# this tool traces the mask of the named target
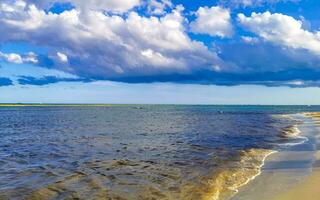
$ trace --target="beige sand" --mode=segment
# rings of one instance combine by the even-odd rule
[[[306,151],[298,150],[299,151],[292,150],[287,151],[281,151],[268,157],[265,167],[261,175],[245,186],[240,189],[239,193],[230,200],[320,200],[320,151],[316,152],[307,150]],[[314,131],[314,123],[310,121],[300,125],[299,129],[306,131],[309,129]],[[320,117],[320,113],[304,113],[305,115],[313,118],[320,125]],[[313,164],[313,168],[298,167],[310,161],[317,161]],[[320,133],[318,137],[318,141],[320,137]],[[320,126],[319,127],[320,132]]]
[[[311,175],[307,177],[307,178],[297,185],[287,192],[284,193],[279,195],[272,199],[273,200],[319,200],[320,198],[320,186],[319,188],[320,180],[320,170],[318,167],[316,170],[315,168]]]
[[[314,168],[312,173],[304,180],[295,186],[290,190],[277,196],[271,200],[320,200],[320,167],[315,167],[317,168]],[[320,113],[306,113],[306,115],[312,117],[316,120],[316,124],[320,125]],[[317,159],[319,162],[320,158],[320,152],[318,152],[317,155]]]

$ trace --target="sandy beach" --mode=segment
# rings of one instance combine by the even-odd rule
[[[299,200],[303,199],[310,200],[319,200],[320,198],[320,192],[319,188],[320,178],[320,154],[319,150],[316,154],[316,161],[314,164],[311,174],[291,189],[289,191],[282,193],[278,195],[274,198],[271,200]],[[318,127],[320,124],[320,113],[306,113],[305,115],[312,117],[317,125]]]
[[[284,151],[274,154],[267,158],[266,163],[260,176],[242,188],[236,196],[232,200],[298,200],[304,199],[309,200],[320,200],[320,194],[319,186],[320,180],[320,153],[318,150],[319,129],[318,128],[320,120],[320,113],[303,113],[302,120],[303,118],[304,123],[300,125],[301,135],[306,137],[309,139],[303,144],[297,145]]]
[[[299,200],[303,199],[310,200],[319,200],[320,198],[320,192],[319,188],[320,178],[320,170],[319,168],[315,168],[311,174],[307,178],[297,185],[288,191],[284,193],[278,195],[274,198],[271,199],[274,200]]]

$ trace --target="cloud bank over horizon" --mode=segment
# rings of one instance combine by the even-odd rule
[[[306,87],[320,87],[320,34],[317,16],[303,16],[301,12],[289,15],[295,12],[282,13],[282,7],[272,8],[288,4],[300,11],[302,5],[307,6],[308,2],[297,0],[249,1],[251,0],[216,1],[201,5],[187,4],[182,1],[158,0],[54,0],[37,1],[33,0],[5,0],[0,2],[0,63],[31,66],[61,71],[68,76],[60,77],[44,74],[39,77],[23,74],[0,78],[0,87],[14,84],[27,85],[43,85],[61,82],[86,82],[104,80],[131,83],[142,83],[163,82],[224,85],[236,85],[247,84],[273,86]]]

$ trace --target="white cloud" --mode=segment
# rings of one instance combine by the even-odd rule
[[[302,29],[302,22],[293,18],[293,17],[285,15],[278,13],[272,14],[269,12],[264,13],[252,13],[250,17],[246,17],[244,14],[238,14],[238,19],[241,24],[247,29],[253,32],[265,40],[277,44],[287,47],[295,49],[304,49],[309,51],[315,54],[320,55],[320,31],[312,32]]]
[[[68,62],[68,58],[67,55],[64,54],[60,52],[57,52],[57,56],[60,61],[65,63]]]
[[[288,84],[291,85],[297,86],[301,86],[305,85],[305,82],[300,80],[296,80],[294,81],[289,81]]]
[[[24,8],[26,6],[26,2],[21,0],[16,0],[18,1],[13,2],[15,3],[9,4],[5,2],[3,2],[0,6],[0,10],[6,12],[15,12],[16,10],[20,10]]]
[[[141,4],[141,0],[40,0],[42,1],[36,0],[25,0],[25,2],[36,5],[39,8],[49,8],[56,2],[67,3],[65,2],[71,3],[79,9],[82,10],[101,10],[113,12],[120,13],[126,12]],[[3,0],[9,2],[13,0]],[[20,0],[18,1],[22,2],[24,1]]]
[[[18,8],[12,9],[15,11],[0,10],[0,25],[3,31],[0,37],[0,41],[26,41],[33,44],[52,48],[52,52],[50,58],[56,58],[58,69],[81,75],[106,78],[123,76],[146,75],[155,75],[174,71],[181,73],[207,68],[216,64],[223,66],[222,62],[218,57],[215,52],[209,51],[207,47],[202,43],[191,39],[186,32],[184,24],[186,21],[182,14],[183,7],[179,6],[160,17],[153,16],[149,17],[140,16],[137,12],[131,11],[124,17],[116,15],[104,13],[98,10],[83,10],[75,9],[58,14],[48,13],[34,5],[24,4]],[[67,55],[67,59],[62,54],[58,57],[57,52]],[[69,63],[76,63],[76,66],[69,66]],[[9,6],[16,6],[16,3],[6,5]],[[62,59],[70,61],[61,63]]]
[[[29,52],[23,59],[24,62],[34,63],[34,64],[38,63],[38,59],[36,54],[32,52]]]
[[[168,58],[164,57],[161,53],[157,52],[155,52],[151,49],[146,49],[148,50],[141,51],[141,55],[144,56],[146,62],[156,67],[169,67],[174,66],[178,67],[183,66],[183,63],[181,63],[178,61],[172,58]]]
[[[281,2],[298,2],[301,0],[220,0],[220,4],[228,5],[230,7],[256,7],[265,5],[270,4],[275,4]]]
[[[87,9],[89,8],[99,10],[101,9],[109,11],[120,12],[125,12],[140,4],[140,0],[71,0],[75,5],[82,8],[83,9]]]
[[[171,0],[149,0],[147,8],[149,13],[155,15],[162,15],[166,13],[166,9],[168,8],[172,8],[173,6],[173,2],[172,4]]]
[[[230,12],[228,9],[223,8],[216,6],[218,7],[210,7],[212,8],[204,7],[200,7],[196,13],[197,19],[190,24],[190,25],[192,32],[202,34],[207,34],[211,36],[228,37],[230,37],[233,33],[233,28],[232,28]]]
[[[246,43],[251,44],[255,44],[259,42],[259,38],[255,37],[246,36],[242,36],[241,39]]]
[[[221,67],[218,65],[213,65],[212,68],[213,71],[220,72],[221,71]]]
[[[0,58],[2,58],[6,60],[8,62],[19,64],[23,63],[22,57],[19,54],[11,53],[8,54],[0,52]]]
[[[33,52],[29,52],[28,54],[23,56],[19,54],[15,53],[4,53],[0,51],[0,60],[1,58],[3,59],[7,62],[18,64],[27,63],[36,63],[38,62],[37,57]]]

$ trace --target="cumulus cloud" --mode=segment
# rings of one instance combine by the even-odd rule
[[[2,59],[6,61],[7,62],[18,64],[27,63],[31,63],[35,64],[39,62],[38,61],[37,57],[33,52],[29,52],[28,54],[21,56],[20,54],[12,53],[4,53],[0,51],[0,59]]]
[[[113,12],[117,13],[121,13],[126,12],[141,4],[141,0],[40,0],[42,1],[36,0],[17,0],[20,4],[27,3],[33,4],[37,6],[39,8],[49,8],[55,4],[53,3],[70,3],[75,6],[82,10],[101,10]],[[7,6],[11,0],[3,0],[7,2]]]
[[[24,4],[16,2],[9,6],[16,7],[12,10],[4,9],[0,10],[0,15],[1,19],[0,24],[5,33],[0,36],[0,41],[27,41],[36,45],[49,47],[55,50],[52,54],[48,56],[58,69],[67,71],[82,76],[106,79],[113,77],[126,76],[137,76],[167,73],[185,73],[223,63],[214,52],[208,50],[208,48],[202,43],[191,39],[186,32],[184,25],[185,19],[182,14],[183,6],[178,6],[170,12],[160,17],[145,17],[140,15],[136,12],[129,12],[126,18],[93,10],[87,10],[84,16],[82,10],[74,9],[57,14],[46,12],[32,4]],[[68,62],[60,62],[68,60]]]
[[[251,44],[255,44],[259,42],[259,38],[247,36],[242,36],[241,39],[246,43]]]
[[[293,17],[285,15],[278,13],[271,14],[270,12],[265,12],[263,13],[252,13],[251,16],[247,17],[243,14],[238,14],[238,19],[242,26],[249,30],[253,32],[265,40],[294,49],[305,49],[315,54],[320,55],[320,31],[311,32],[303,29],[302,26],[302,21],[294,19]]]
[[[232,28],[230,12],[229,10],[218,6],[214,7],[210,7],[212,8],[204,7],[200,7],[196,13],[196,20],[191,23],[190,25],[192,32],[197,33],[203,34],[207,34],[211,36],[228,37],[230,37],[233,33],[233,28]]]
[[[219,3],[223,5],[227,5],[227,6],[236,8],[239,7],[255,7],[264,6],[268,4],[275,4],[281,2],[298,2],[301,0],[220,0]]]
[[[16,80],[19,84],[42,85],[64,81],[72,82],[77,81],[105,80],[129,82],[129,83],[170,82],[227,85],[248,84],[260,84],[272,86],[281,85],[300,87],[317,83],[320,66],[319,33],[305,30],[300,21],[282,14],[260,13],[254,13],[248,17],[242,14],[238,15],[239,24],[252,34],[247,32],[245,36],[235,37],[222,43],[217,42],[214,46],[206,46],[202,41],[197,41],[191,31],[197,34],[205,34],[214,37],[213,42],[222,38],[230,37],[234,34],[236,26],[232,27],[230,11],[222,7],[201,7],[197,10],[195,20],[190,23],[186,17],[184,7],[174,5],[168,0],[151,0],[144,4],[138,1],[121,9],[111,6],[113,1],[80,1],[70,0],[74,7],[54,13],[49,11],[51,3],[59,1],[5,0],[0,2],[0,24],[1,30],[0,43],[7,43],[24,42],[47,50],[39,56],[33,53],[18,54],[14,53],[0,53],[0,59],[7,62],[22,63],[34,63],[45,68],[41,69],[62,71],[74,77],[62,77],[47,75],[40,77],[33,77],[29,74]],[[136,6],[146,6],[137,11]],[[117,1],[117,3],[129,3],[129,1]],[[84,6],[88,2],[93,4]],[[63,0],[58,2],[68,2]]]
[[[83,9],[93,9],[98,10],[102,9],[107,11],[120,12],[125,12],[131,9],[140,4],[140,0],[69,0],[75,5]]]
[[[169,9],[173,7],[173,2],[172,4],[171,0],[150,0],[147,7],[148,13],[155,15],[161,15],[165,14],[167,9]]]
[[[65,63],[68,62],[68,58],[67,55],[63,54],[65,53],[57,52],[58,61],[59,59],[60,61]]]
[[[4,58],[7,62],[9,62],[19,64],[23,63],[21,56],[18,54],[13,53],[7,54],[3,54],[5,53],[0,52],[0,57]]]
[[[275,44],[265,41],[259,41],[259,43],[245,43],[241,42],[236,42],[222,46],[220,48],[221,53],[219,54],[222,59],[228,59],[229,62],[236,63],[240,69],[240,73],[248,74],[252,73],[261,72],[272,72],[274,73],[282,71],[297,70],[305,70],[306,73],[301,73],[299,78],[296,73],[294,77],[287,74],[287,79],[301,79],[308,80],[308,70],[316,70],[309,73],[314,73],[320,69],[320,56],[311,53],[306,50],[302,49],[294,49],[282,48]]]
[[[38,59],[36,54],[32,52],[30,52],[22,58],[24,62],[26,62],[36,64],[38,63]]]

